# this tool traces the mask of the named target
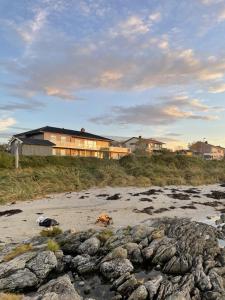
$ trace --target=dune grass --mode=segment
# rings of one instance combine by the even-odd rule
[[[33,248],[31,244],[21,244],[16,247],[10,252],[4,256],[3,261],[7,262],[24,253],[31,251]]]
[[[99,187],[110,186],[143,186],[156,185],[160,186],[169,185],[192,185],[209,184],[221,182],[225,182],[225,161],[207,161],[194,157],[188,157],[170,154],[159,155],[155,156],[128,156],[118,160],[111,160],[92,158],[58,157],[53,156],[49,157],[22,157],[20,163],[20,168],[15,170],[13,164],[14,164],[13,157],[5,153],[0,155],[0,203],[5,203],[10,201],[31,199],[54,193],[70,191],[77,191],[95,186]]]

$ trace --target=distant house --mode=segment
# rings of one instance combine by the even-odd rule
[[[107,158],[118,159],[130,153],[130,149],[123,147],[115,147],[111,146],[112,140],[107,138],[90,133],[86,132],[83,128],[79,131],[72,130],[68,129],[47,126],[29,131],[14,135],[10,143],[11,148],[11,152],[14,153],[15,149],[15,141],[17,140],[20,144],[19,148],[20,154],[25,155],[42,155],[46,156],[49,155],[72,156],[90,157]]]
[[[126,147],[131,149],[131,152],[140,151],[144,151],[150,153],[156,152],[160,152],[163,148],[164,143],[150,138],[143,138],[140,136],[138,137],[133,137],[123,142],[123,145]]]
[[[225,148],[221,147],[222,146],[217,146],[210,144],[206,141],[206,142],[199,141],[194,143],[189,147],[192,152],[196,155],[201,156],[206,159],[209,160],[220,160],[224,158],[225,154]]]

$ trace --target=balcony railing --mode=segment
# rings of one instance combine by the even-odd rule
[[[55,141],[55,147],[60,148],[74,149],[83,150],[103,151],[106,151],[120,153],[130,153],[130,149],[129,148],[119,147],[111,147],[113,146],[108,147],[104,147],[87,145],[82,145],[70,142],[65,142]]]

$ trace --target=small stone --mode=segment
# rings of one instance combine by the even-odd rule
[[[140,285],[130,296],[128,299],[129,300],[143,300],[147,299],[148,296],[148,292],[145,286],[144,285]]]
[[[77,284],[82,287],[85,285],[85,282],[83,281],[81,281]]]

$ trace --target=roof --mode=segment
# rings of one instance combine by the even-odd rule
[[[82,138],[94,139],[107,141],[111,141],[112,140],[98,135],[92,134],[84,131],[78,131],[62,128],[53,127],[49,126],[46,126],[44,127],[33,130],[25,132],[16,135],[14,136],[18,137],[22,135],[26,135],[27,137],[40,133],[44,132],[57,133],[74,136]]]
[[[35,145],[50,146],[54,146],[55,144],[47,140],[38,139],[28,138],[19,138],[19,140],[21,140],[23,144],[31,145]]]
[[[206,145],[210,147],[219,148],[223,150],[225,150],[225,148],[223,148],[223,147],[210,144],[208,142],[198,141],[194,143],[191,145],[191,147],[197,144],[199,144]]]
[[[146,142],[147,143],[162,144],[160,145],[164,144],[165,144],[165,143],[158,141],[154,139],[150,138],[146,139],[148,138],[143,138],[134,137],[130,138],[122,143],[125,143],[133,139],[135,139],[139,140],[140,138],[140,140]]]

